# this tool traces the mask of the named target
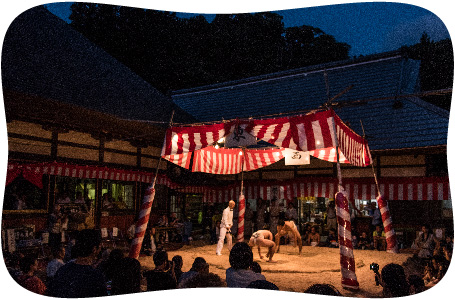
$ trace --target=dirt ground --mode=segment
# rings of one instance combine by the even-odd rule
[[[401,253],[396,254],[373,250],[354,250],[354,256],[356,264],[356,275],[360,286],[358,290],[351,290],[345,289],[341,286],[340,255],[338,248],[332,248],[304,246],[300,257],[298,253],[298,248],[291,245],[282,245],[279,252],[273,256],[274,263],[259,259],[256,247],[253,251],[254,260],[258,262],[262,269],[262,273],[268,281],[272,282],[279,287],[280,291],[302,292],[308,287],[316,283],[329,283],[336,287],[343,296],[353,297],[370,298],[382,297],[382,288],[375,285],[374,274],[369,267],[372,262],[378,263],[380,268],[389,263],[396,263],[402,265],[413,255]],[[215,255],[216,245],[189,245],[173,251],[169,250],[169,260],[175,255],[181,255],[183,259],[183,271],[188,271],[196,257],[201,256],[210,264],[210,272],[214,273],[225,279],[226,269],[230,267],[229,260],[229,252],[226,245],[223,249],[222,256]],[[152,257],[139,257],[143,269],[154,269]],[[413,269],[407,268],[408,275],[417,272]],[[261,251],[265,255],[265,248]]]

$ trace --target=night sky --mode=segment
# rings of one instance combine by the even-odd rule
[[[352,46],[350,53],[351,56],[365,55],[395,50],[403,45],[410,45],[418,43],[423,32],[428,33],[431,39],[435,41],[450,37],[447,29],[443,22],[432,12],[414,5],[395,3],[376,2],[371,3],[361,3],[330,5],[316,7],[281,10],[274,10],[282,16],[285,27],[308,25],[322,29],[326,33],[334,36],[337,41],[346,43]],[[71,1],[65,3],[58,3],[46,6],[49,10],[69,23]],[[205,18],[209,21],[213,20],[214,15],[206,14]],[[193,14],[184,14],[178,13],[179,17],[191,16]],[[149,4],[148,8],[154,7]]]

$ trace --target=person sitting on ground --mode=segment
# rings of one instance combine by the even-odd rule
[[[140,263],[137,259],[128,257],[123,257],[120,261],[117,266],[117,271],[112,275],[111,291],[111,295],[117,295],[126,294],[137,293],[141,292],[141,281],[142,277],[141,272],[141,267]]]
[[[366,232],[364,231],[363,231],[360,236],[359,239],[357,249],[366,250],[371,249],[371,242]]]
[[[298,231],[297,227],[293,221],[286,221],[279,219],[277,225],[277,233],[275,236],[276,251],[278,254],[280,247],[280,242],[281,236],[283,236],[287,234],[287,233],[291,233],[293,236],[294,246],[295,248],[298,244],[299,250],[299,255],[301,254],[302,248],[302,239],[299,232]]]
[[[38,261],[36,256],[32,254],[24,256],[20,262],[20,268],[23,274],[18,277],[18,282],[21,286],[30,291],[38,294],[45,295],[47,289],[45,285],[42,280],[35,276],[35,273],[38,269]]]
[[[179,288],[197,288],[208,287],[206,288],[213,287],[226,287],[226,282],[219,277],[218,275],[213,273],[208,272],[206,273],[198,273],[184,282],[182,282],[182,285],[179,285]]]
[[[318,232],[315,230],[317,230],[317,226],[312,226],[311,229],[311,231],[308,236],[308,241],[307,239],[308,244],[314,247],[315,247],[319,246],[320,242],[320,236]]]
[[[174,272],[174,266],[168,259],[168,253],[163,250],[159,250],[153,254],[153,260],[155,265],[155,269],[144,272],[143,275],[146,279],[147,283],[147,291],[151,291],[164,290],[174,289],[177,287],[177,283]]]
[[[326,246],[332,248],[336,248],[339,246],[338,241],[338,236],[333,228],[331,228],[330,230],[329,228],[329,233],[327,237],[326,244]]]
[[[273,241],[273,235],[270,231],[266,230],[259,230],[255,232],[254,232],[251,237],[248,244],[251,248],[257,245],[259,257],[262,259],[264,258],[261,253],[261,246],[263,247],[267,247],[268,249],[266,256],[267,257],[269,262],[272,262],[272,258],[275,252],[276,245]]]
[[[253,254],[251,249],[247,243],[243,242],[237,242],[230,251],[229,260],[231,267],[226,270],[226,282],[228,287],[235,287],[244,288],[248,286],[252,281],[259,280],[266,280],[265,276],[261,274],[253,272],[251,269],[251,267],[253,260]]]
[[[341,296],[341,293],[333,286],[329,284],[313,284],[304,291],[304,293],[315,294],[323,295],[336,296]]]
[[[444,276],[447,271],[448,267],[448,262],[442,256],[438,255],[433,257],[432,257],[430,266],[431,266],[426,275],[425,277],[424,275],[424,280],[426,280],[426,287],[431,287],[438,283]]]
[[[253,262],[250,268],[251,268],[252,271],[256,273],[262,273],[262,269],[258,262],[253,261]]]
[[[49,294],[54,297],[67,298],[81,298],[107,296],[107,290],[106,281],[102,272],[92,267],[92,265],[97,256],[100,251],[101,235],[98,230],[90,229],[84,229],[77,234],[75,244],[72,249],[72,253],[76,259],[67,263],[63,266],[59,268],[55,275],[51,285]]]
[[[58,248],[56,248],[52,249],[52,253],[53,259],[48,263],[46,268],[47,282],[50,282],[53,278],[60,267],[61,267],[65,264],[63,260],[65,256],[65,248],[63,245]]]
[[[8,271],[12,278],[17,282],[19,277],[23,274],[21,270],[20,269],[20,262],[24,256],[22,253],[15,252],[10,254],[8,254],[4,252],[5,262]]]
[[[178,286],[180,288],[186,284],[186,281],[192,278],[198,274],[201,273],[209,273],[209,266],[205,259],[201,257],[196,257],[192,265],[192,268],[187,272],[185,272],[181,275],[180,280]]]
[[[279,288],[274,284],[273,283],[266,280],[257,280],[252,282],[246,287],[249,288],[255,289],[274,290],[279,290]]]
[[[107,282],[111,281],[113,277],[113,276],[118,270],[118,266],[120,262],[124,257],[124,254],[122,250],[117,248],[118,249],[113,249],[111,250],[109,249],[104,252],[103,253],[101,262],[98,264],[97,269],[98,269],[104,274],[106,281]]]
[[[415,245],[418,250],[418,257],[421,258],[430,258],[432,255],[433,251],[435,247],[439,242],[433,234],[430,226],[426,224],[424,225],[423,225],[421,229],[422,231],[418,236],[415,241]]]
[[[418,275],[413,274],[413,275],[408,276],[409,289],[410,295],[419,293],[425,291],[425,284],[423,278]]]
[[[172,258],[172,262],[174,265],[174,272],[176,279],[177,282],[181,281],[180,280],[180,278],[183,273],[182,269],[183,265],[183,261],[182,256],[178,255],[176,255]]]
[[[309,246],[308,241],[308,237],[311,231],[311,225],[307,223],[305,223],[304,225],[303,223],[302,236],[301,234],[302,244],[305,246]]]
[[[383,288],[383,297],[387,298],[392,297],[401,297],[410,295],[409,289],[409,285],[405,273],[404,268],[400,265],[393,263],[389,263],[382,268],[380,276],[378,276],[379,282]]]
[[[380,225],[378,225],[377,224],[376,229],[373,233],[373,245],[374,249],[379,250],[385,250],[386,248],[386,242],[385,233]]]

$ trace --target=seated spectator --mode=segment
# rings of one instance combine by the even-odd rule
[[[338,235],[337,235],[335,230],[331,228],[330,230],[329,228],[329,233],[327,237],[326,244],[327,247],[334,248],[338,248],[339,244],[338,243]]]
[[[185,281],[183,285],[179,285],[179,288],[192,288],[213,287],[226,287],[226,282],[221,279],[219,275],[212,273],[208,272],[206,273],[199,273]]]
[[[75,259],[67,263],[63,266],[59,268],[55,275],[51,285],[49,287],[49,292],[50,296],[64,298],[81,298],[105,296],[107,292],[106,280],[102,272],[92,267],[92,265],[100,251],[101,235],[98,230],[90,229],[86,229],[79,232],[77,235],[75,244],[72,250]]]
[[[192,233],[192,222],[190,216],[186,217],[184,223],[183,222],[183,227],[182,242],[187,245],[189,244]]]
[[[141,292],[141,281],[142,277],[141,272],[141,266],[138,260],[133,258],[127,257],[122,258],[117,266],[117,270],[112,274],[111,295],[117,295],[126,294],[137,293]]]
[[[266,280],[265,276],[259,273],[256,273],[251,270],[251,266],[253,262],[253,254],[251,249],[247,243],[243,242],[237,242],[230,251],[229,260],[231,267],[226,270],[226,282],[228,287],[237,287],[244,288],[248,286],[252,281],[261,280]]]
[[[6,258],[5,263],[7,267],[7,269],[12,278],[17,282],[19,277],[22,275],[22,271],[20,269],[20,262],[24,256],[20,253],[14,252],[16,253],[9,254],[7,257],[5,254],[7,253],[4,253],[5,257]]]
[[[52,249],[53,258],[47,265],[46,269],[47,281],[50,282],[53,278],[58,269],[64,265],[63,259],[65,256],[65,248],[64,246],[60,246],[60,248]]]
[[[252,265],[251,266],[251,270],[256,273],[262,273],[262,269],[258,262],[253,261]]]
[[[180,280],[181,275],[183,274],[182,270],[183,264],[183,260],[181,256],[179,255],[175,255],[172,259],[172,261],[174,265],[174,272],[176,279],[177,282],[181,281]]]
[[[311,231],[311,225],[307,224],[304,224],[301,236],[302,240],[302,244],[306,246],[309,246],[308,241],[308,237]]]
[[[373,233],[373,245],[374,249],[379,250],[384,250],[385,252],[386,246],[386,242],[385,233],[380,225],[377,225],[375,230]]]
[[[153,260],[155,265],[155,269],[144,272],[143,275],[147,281],[147,291],[151,291],[164,290],[174,289],[177,287],[177,283],[174,272],[174,266],[169,261],[167,252],[163,250],[159,250],[153,254]]]
[[[359,238],[358,243],[358,249],[364,250],[371,249],[371,242],[366,232],[362,232]]]
[[[169,222],[168,224],[168,219],[166,215],[164,213],[159,219],[157,223],[157,226],[161,227],[168,226]]]
[[[112,250],[107,250],[103,252],[103,257],[101,262],[97,265],[97,269],[98,269],[103,273],[106,280],[106,282],[108,282],[112,281],[113,275],[117,272],[119,267],[118,267],[121,261],[124,257],[123,251],[119,249],[114,249]]]
[[[200,273],[209,273],[209,266],[205,259],[201,257],[196,257],[192,265],[192,267],[189,271],[182,274],[180,278],[180,280],[178,286],[180,288],[186,284],[185,282]]]
[[[312,226],[311,229],[310,233],[308,234],[308,238],[307,240],[308,244],[314,247],[319,246],[320,242],[320,236],[318,232],[317,231],[317,226]]]
[[[155,235],[155,228],[150,226],[148,226],[146,230],[142,244],[141,253],[146,254],[144,255],[150,256],[156,251],[156,247],[154,235]]]
[[[433,234],[430,226],[428,225],[423,225],[422,227],[422,231],[417,237],[415,241],[415,247],[419,250],[418,255],[418,257],[423,258],[430,258],[436,245],[438,244],[438,240],[436,238]]]
[[[391,263],[386,265],[382,268],[380,276],[379,281],[383,288],[383,296],[387,298],[390,297],[401,297],[406,296],[410,294],[409,290],[409,286],[403,267],[400,265]]]
[[[315,294],[324,295],[337,296],[341,296],[341,293],[333,286],[329,284],[313,284],[304,291],[304,293]]]
[[[439,255],[432,257],[431,262],[431,264],[429,265],[428,274],[424,274],[427,276],[424,276],[424,280],[426,280],[426,286],[428,287],[432,287],[442,279],[447,271],[449,262],[445,260],[445,258]]]
[[[421,276],[415,275],[411,275],[407,277],[409,278],[408,279],[410,295],[419,293],[425,291],[425,285],[424,281]]]
[[[257,280],[252,282],[246,287],[249,288],[256,289],[275,290],[279,290],[279,288],[274,284],[266,280]]]
[[[46,293],[46,285],[34,274],[38,269],[38,261],[36,255],[26,255],[21,259],[20,264],[20,268],[23,274],[19,276],[17,282],[23,287],[32,292],[43,295]]]

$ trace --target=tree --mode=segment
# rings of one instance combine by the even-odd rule
[[[250,14],[218,14],[210,24],[202,15],[189,18],[178,18],[175,13],[169,12],[100,4],[84,3],[74,3],[71,7],[71,25],[85,36],[132,70],[153,86],[165,94],[171,91],[255,76],[293,68],[348,58],[349,45],[337,42],[334,37],[326,34],[320,29],[309,26],[294,27],[285,29],[281,16],[275,13],[265,12]]]
[[[453,85],[453,67],[454,63],[453,58],[453,48],[450,39],[446,39],[436,42],[432,41],[429,37],[427,33],[423,33],[419,43],[412,46],[401,47],[401,50],[408,55],[409,58],[419,60],[421,61],[419,74],[420,78],[420,87],[421,91],[431,91],[445,89],[451,89]],[[449,111],[451,102],[451,93],[443,95],[425,96],[423,99]]]

